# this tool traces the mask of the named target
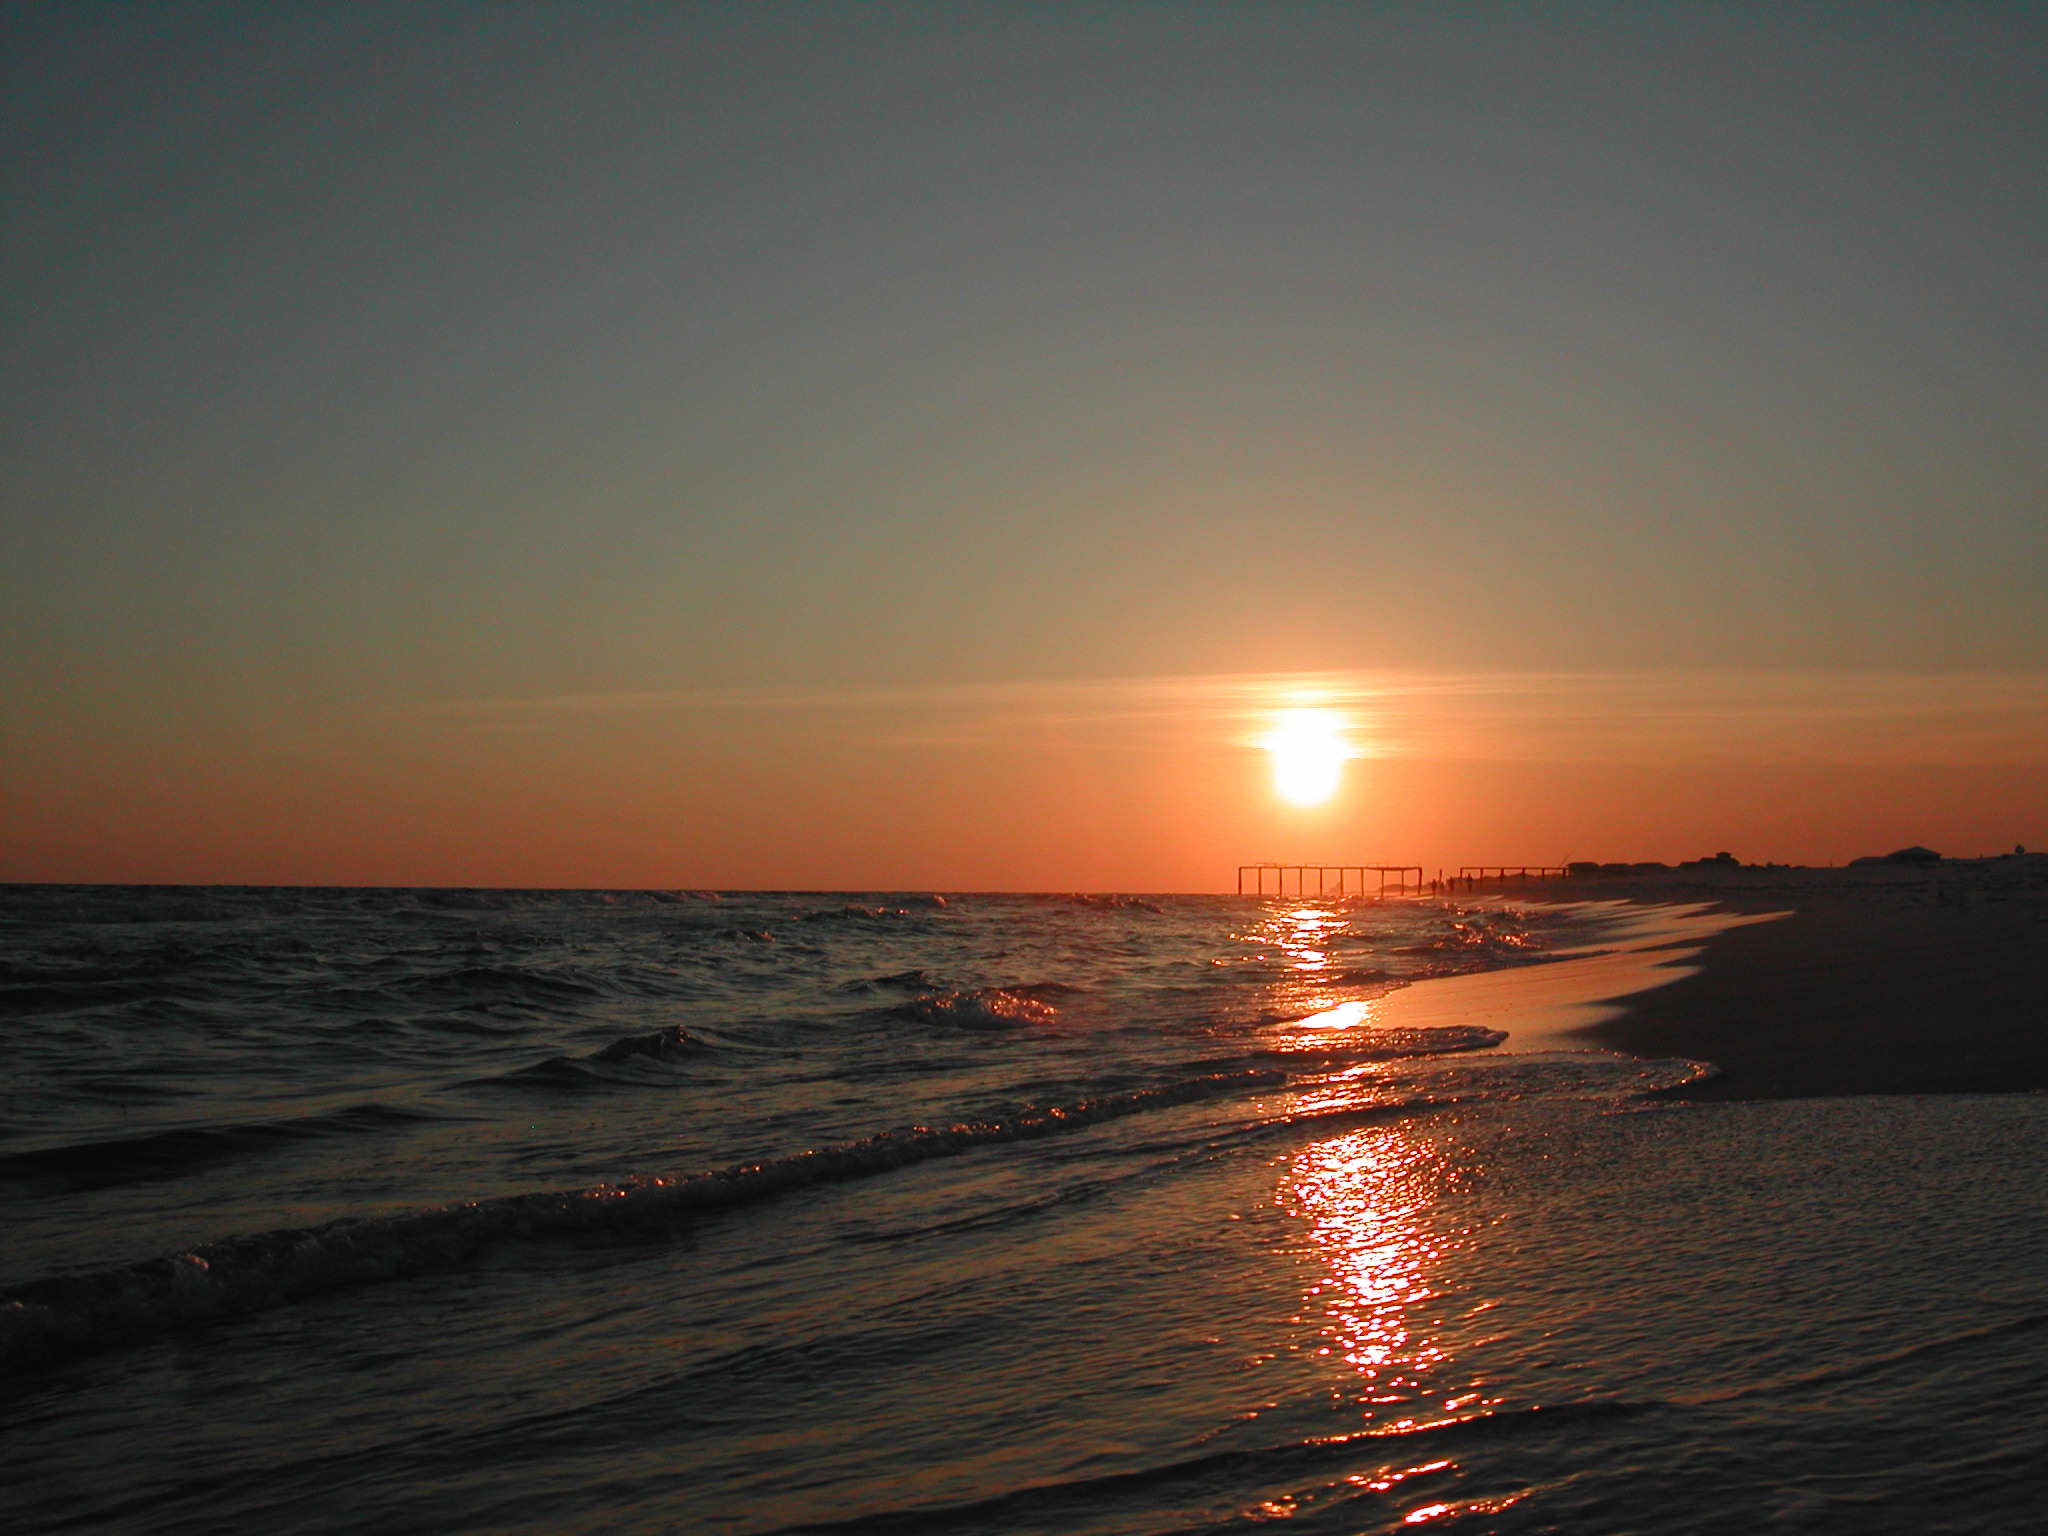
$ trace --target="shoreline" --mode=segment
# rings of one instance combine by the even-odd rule
[[[1654,906],[1702,904],[1698,944],[1673,957],[1672,974],[1610,992],[1579,1020],[1560,1029],[1542,1016],[1510,1035],[1509,1048],[1602,1048],[1645,1057],[1686,1057],[1713,1062],[1719,1075],[1659,1095],[1688,1102],[1888,1094],[2048,1092],[2048,860],[1946,862],[1925,867],[1738,871],[1521,884],[1485,892],[1490,897],[1551,902],[1617,899]]]
[[[1776,920],[1779,913],[1742,914],[1716,910],[1709,903],[1657,904],[1608,901],[1592,904],[1609,909],[1599,914],[1600,935],[1542,962],[1429,978],[1405,986],[1368,1005],[1375,1026],[1420,1029],[1472,1026],[1504,1031],[1509,1037],[1496,1051],[1511,1054],[1594,1049],[1583,1033],[1617,1017],[1638,994],[1671,985],[1701,969],[1698,958],[1714,938],[1730,928]]]

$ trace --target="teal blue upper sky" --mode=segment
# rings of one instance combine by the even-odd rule
[[[915,683],[1360,667],[1741,667],[1998,672],[2048,669],[2048,9],[2035,5],[756,4],[6,5],[5,626],[32,729],[284,708],[727,685]]]

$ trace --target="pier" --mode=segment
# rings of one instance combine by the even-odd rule
[[[1530,865],[1502,866],[1461,866],[1457,875],[1449,884],[1452,890],[1460,888],[1470,891],[1483,884],[1489,885],[1528,880],[1561,880],[1569,877],[1570,870],[1564,865]]]
[[[1237,894],[1286,896],[1289,876],[1293,876],[1296,897],[1356,897],[1419,896],[1425,893],[1423,866],[1261,863],[1240,865],[1237,870]],[[1269,893],[1266,883],[1269,874],[1274,882]],[[1308,881],[1312,874],[1315,882],[1312,889]],[[1375,877],[1369,884],[1367,875]]]

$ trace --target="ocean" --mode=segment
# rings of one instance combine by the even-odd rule
[[[2048,1494],[2048,1095],[1940,1096],[1688,1104],[1652,1096],[1713,1066],[1613,1056],[1517,1029],[1511,977],[1572,977],[1598,953],[1676,942],[1661,913],[1611,904],[829,894],[12,887],[0,891],[0,1365],[0,1527],[12,1532],[1367,1532],[2038,1532]],[[1467,1022],[1401,1004],[1498,973],[1511,1005]]]

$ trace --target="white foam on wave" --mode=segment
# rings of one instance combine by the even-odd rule
[[[986,988],[977,990],[924,996],[891,1010],[896,1015],[924,1022],[971,1028],[984,1028],[1052,1024],[1058,1017],[1057,1007],[1034,993],[1043,989]]]

